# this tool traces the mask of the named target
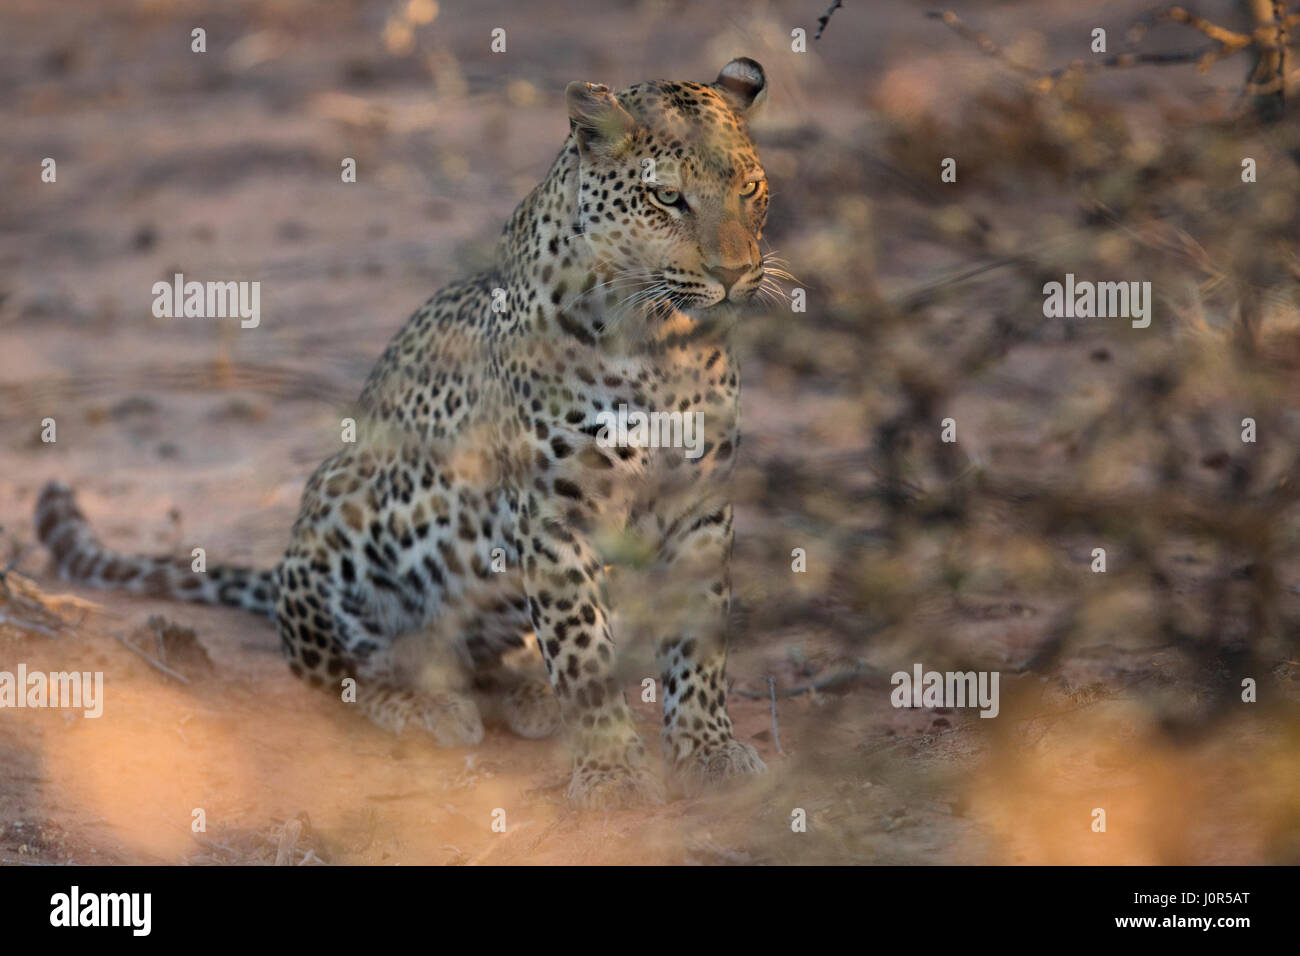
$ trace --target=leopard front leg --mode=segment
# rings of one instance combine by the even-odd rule
[[[667,583],[660,605],[673,611],[660,622],[656,653],[664,690],[661,741],[666,762],[676,789],[689,794],[701,785],[767,770],[753,746],[736,740],[726,706],[726,638],[730,599],[729,562],[733,537],[732,506],[721,503],[687,513],[672,526],[661,552]]]
[[[571,804],[589,808],[631,805],[664,801],[662,782],[650,768],[646,748],[635,729],[625,697],[615,673],[615,650],[606,603],[602,596],[603,567],[583,534],[558,519],[535,520],[524,510],[520,546],[531,619],[574,754],[574,765],[567,796]]]

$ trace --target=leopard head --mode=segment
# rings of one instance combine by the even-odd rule
[[[695,313],[724,303],[745,301],[758,293],[765,275],[759,245],[768,206],[768,182],[747,129],[747,119],[766,97],[768,83],[760,64],[743,57],[725,64],[714,83],[650,81],[614,93],[603,85],[574,82],[565,90],[572,135],[580,157],[575,222],[620,302]]]

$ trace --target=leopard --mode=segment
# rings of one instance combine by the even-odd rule
[[[443,287],[414,312],[382,352],[352,409],[356,435],[310,475],[282,560],[272,569],[212,564],[199,574],[185,560],[118,553],[99,541],[68,485],[52,481],[39,492],[33,521],[59,577],[85,585],[245,609],[273,620],[290,671],[309,685],[339,696],[383,729],[421,734],[448,748],[478,746],[490,712],[524,738],[563,734],[572,755],[565,798],[580,809],[642,805],[767,772],[755,746],[737,739],[727,708],[727,656],[735,515],[729,487],[740,444],[739,379],[732,329],[772,282],[770,257],[760,251],[770,192],[748,124],[769,91],[764,69],[751,58],[728,61],[712,83],[652,80],[614,91],[604,84],[576,80],[565,88],[569,133],[544,179],[518,204],[497,243],[490,267]],[[624,689],[631,676],[619,652],[640,645],[658,678],[642,681],[661,696],[660,769],[639,733]],[[621,434],[609,424],[615,413],[673,425]],[[699,423],[693,451],[676,438],[677,421]],[[507,668],[502,662],[531,648],[534,668]],[[612,594],[631,594],[625,615]]]

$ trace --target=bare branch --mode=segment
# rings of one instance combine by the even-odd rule
[[[186,677],[172,670],[160,662],[144,652],[119,635],[115,635],[117,640],[130,650],[148,662],[153,666],[167,675],[185,684],[191,683]]]
[[[1202,74],[1219,61],[1247,49],[1256,50],[1257,59],[1244,90],[1245,94],[1256,96],[1279,95],[1300,78],[1300,71],[1283,73],[1290,39],[1290,28],[1300,23],[1300,14],[1286,14],[1286,4],[1276,0],[1272,4],[1272,14],[1260,13],[1256,29],[1250,33],[1237,33],[1175,6],[1158,12],[1148,19],[1135,23],[1128,31],[1128,41],[1135,45],[1155,25],[1162,22],[1175,22],[1191,28],[1216,42],[1212,47],[1167,53],[1149,53],[1134,50],[1088,61],[1077,60],[1062,68],[1045,73],[1014,61],[987,35],[967,25],[951,10],[927,12],[927,16],[941,21],[961,37],[975,44],[986,54],[1001,61],[1014,71],[1031,79],[1036,90],[1047,93],[1064,76],[1090,73],[1111,68],[1124,68],[1142,65],[1168,65],[1195,63]]]
[[[999,60],[1015,71],[1037,79],[1044,76],[1042,72],[1010,59],[1001,48],[988,35],[965,24],[955,12],[950,10],[927,11],[926,17],[939,20],[963,38],[977,45],[983,52],[991,57]]]
[[[814,40],[819,39],[827,25],[834,11],[842,7],[842,0],[834,0],[828,9],[818,19],[818,27],[814,36]]]

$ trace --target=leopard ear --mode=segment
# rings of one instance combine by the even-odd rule
[[[746,56],[731,60],[723,67],[713,85],[736,111],[743,114],[757,109],[766,100],[768,88],[765,73],[760,64]]]
[[[565,95],[571,129],[583,155],[597,154],[608,155],[615,153],[628,139],[634,125],[632,118],[623,108],[606,85],[574,81],[566,87]]]

